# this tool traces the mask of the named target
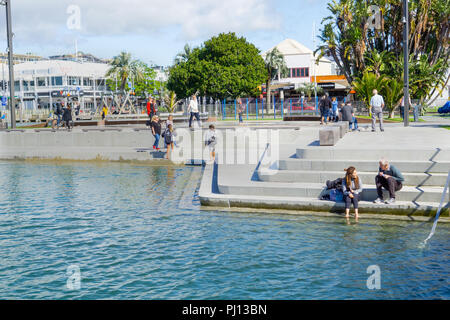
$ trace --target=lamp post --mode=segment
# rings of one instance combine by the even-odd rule
[[[13,130],[16,126],[15,111],[15,102],[14,95],[15,97],[14,88],[14,80],[13,57],[12,36],[11,9],[11,0],[0,0],[0,5],[4,5],[6,8],[6,17],[7,31],[8,53],[9,79],[10,99],[10,113],[11,127]]]
[[[410,109],[409,102],[410,98],[409,97],[409,50],[408,42],[409,28],[409,19],[408,0],[403,0],[403,41],[404,65],[404,95],[403,99],[404,105],[404,125],[405,127],[409,126],[409,107]]]

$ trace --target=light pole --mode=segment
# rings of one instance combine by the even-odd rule
[[[6,8],[6,17],[7,31],[8,53],[9,79],[10,99],[10,111],[11,127],[13,130],[16,126],[15,112],[14,85],[14,81],[13,58],[12,36],[11,9],[11,0],[1,0],[0,5],[4,5]]]
[[[403,42],[404,64],[404,94],[403,98],[404,108],[404,125],[405,127],[409,126],[409,107],[410,109],[409,102],[410,101],[409,94],[409,48],[408,44],[409,26],[409,19],[408,0],[403,0],[403,27],[404,25],[403,32]]]

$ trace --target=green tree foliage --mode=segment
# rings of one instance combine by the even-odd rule
[[[280,51],[276,47],[269,51],[266,55],[264,60],[266,69],[267,69],[266,90],[267,97],[266,98],[267,102],[266,104],[268,112],[270,109],[271,100],[270,96],[271,92],[271,82],[277,78],[287,77],[289,73],[284,57]]]
[[[142,63],[137,60],[132,59],[131,53],[121,52],[119,55],[114,57],[110,64],[110,67],[105,75],[110,79],[115,81],[109,81],[109,84],[115,86],[115,82],[116,78],[117,79],[119,90],[123,93],[127,87],[127,82],[130,81],[135,81],[135,82],[143,80],[144,78],[142,67]]]
[[[352,84],[356,92],[358,97],[365,103],[368,108],[370,108],[370,100],[373,94],[373,90],[376,89],[381,93],[385,85],[386,79],[384,76],[377,77],[374,73],[366,72],[363,73],[362,77],[355,79]]]
[[[264,61],[259,54],[259,50],[254,45],[247,42],[245,38],[239,38],[233,33],[223,33],[206,41],[201,47],[192,49],[186,59],[178,59],[176,64],[170,68],[167,88],[175,93],[178,98],[183,99],[195,93],[205,96],[209,96],[218,99],[223,99],[228,97],[235,98],[244,95],[255,95],[260,94],[258,87],[267,80],[267,72],[265,68]]]
[[[398,81],[402,81],[403,37],[402,10],[402,0],[375,0],[371,1],[349,0],[332,0],[327,6],[331,14],[324,19],[320,37],[323,43],[318,49],[322,55],[328,55],[332,56],[338,67],[351,84],[355,78],[361,79],[366,71],[374,72],[376,76],[387,76]],[[447,71],[450,65],[450,48],[448,44],[450,29],[450,5],[448,0],[410,0],[409,12],[410,30],[408,38],[409,42],[409,61],[411,72],[411,81],[410,85],[413,98],[425,100],[434,93],[434,89],[449,81]],[[369,23],[372,19],[370,9],[372,5],[379,6],[381,13],[380,28],[372,28]]]

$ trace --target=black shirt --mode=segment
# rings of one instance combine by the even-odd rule
[[[151,126],[154,130],[155,134],[157,134],[161,135],[161,124],[159,122],[151,121]]]
[[[322,113],[323,113],[327,111],[331,108],[332,108],[332,104],[331,100],[327,97],[324,99],[322,98],[319,102],[319,108]]]

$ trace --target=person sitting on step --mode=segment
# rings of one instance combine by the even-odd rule
[[[358,175],[355,167],[350,167],[345,169],[346,175],[344,179],[343,178],[342,189],[343,193],[346,207],[345,208],[346,218],[349,218],[349,213],[352,202],[355,210],[355,218],[358,219],[358,204],[360,199],[360,195],[363,189],[363,185],[361,180]]]
[[[385,202],[387,204],[395,204],[395,192],[401,190],[404,179],[402,174],[396,167],[392,165],[385,159],[381,159],[379,162],[379,170],[378,174],[375,179],[378,197],[373,203],[383,203],[383,187],[389,191],[390,199]]]

